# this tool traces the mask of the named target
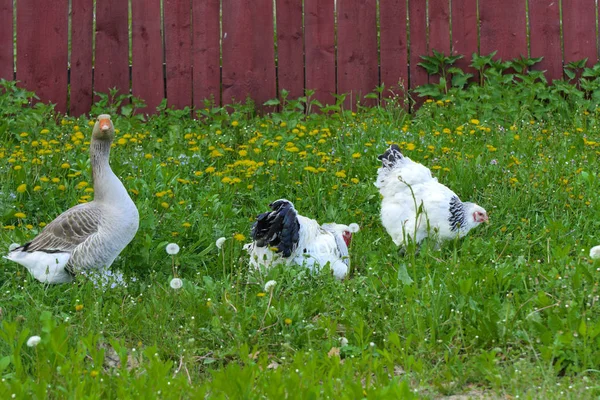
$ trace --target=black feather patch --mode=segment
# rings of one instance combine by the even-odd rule
[[[39,251],[44,252],[50,254],[56,253],[60,253],[64,252],[64,250],[52,249],[36,249],[34,250],[30,249],[30,245],[31,246],[33,242],[29,242],[13,250],[20,250],[24,252],[28,252]]]
[[[455,232],[462,226],[464,225],[465,221],[464,205],[457,196],[453,196],[449,204],[449,209],[450,215],[448,220],[450,225],[451,231]]]
[[[269,205],[273,211],[260,214],[252,227],[251,235],[257,246],[262,247],[268,246],[277,248],[277,253],[281,253],[285,257],[289,257],[296,248],[299,240],[299,233],[300,225],[297,217],[297,213],[292,203],[287,200],[283,199],[274,202]]]
[[[400,153],[400,149],[397,144],[392,144],[383,154],[378,156],[378,159],[382,161],[383,167],[389,168],[393,167],[396,163],[404,158],[401,152]]]

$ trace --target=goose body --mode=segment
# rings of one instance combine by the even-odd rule
[[[95,198],[92,202],[77,205],[65,211],[43,229],[41,233],[30,242],[11,251],[5,258],[18,263],[27,268],[38,281],[48,283],[63,283],[71,281],[76,273],[83,270],[103,270],[109,267],[120,253],[134,237],[139,225],[139,215],[136,207],[120,180],[111,169],[109,163],[110,146],[114,138],[114,128],[109,115],[100,115],[94,127],[90,149]]]

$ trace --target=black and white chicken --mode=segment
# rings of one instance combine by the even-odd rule
[[[483,222],[488,222],[488,215],[485,209],[476,204],[468,202],[462,202],[454,192],[434,178],[428,168],[402,155],[398,146],[394,144],[378,157],[382,162],[375,185],[383,197],[381,209],[381,222],[396,245],[401,246],[401,250],[405,250],[410,240],[418,245],[426,238],[431,236],[436,242],[436,248],[445,240],[464,237],[469,231]]]
[[[315,220],[299,215],[294,207],[293,203],[285,199],[275,201],[269,205],[272,211],[260,214],[252,227],[251,235],[254,242],[246,244],[243,248],[250,254],[250,263],[254,268],[269,267],[280,264],[291,265],[303,265],[312,270],[320,268],[328,264],[335,277],[342,279],[347,275],[350,265],[350,260],[348,250],[353,234],[359,231],[359,226],[355,223],[348,225],[330,223],[321,225]]]

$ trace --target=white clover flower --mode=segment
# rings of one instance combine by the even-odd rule
[[[274,280],[270,280],[265,284],[264,289],[264,291],[267,292],[272,291],[275,286],[277,282]]]
[[[375,343],[374,342],[370,342],[369,345],[372,349],[373,348],[375,347]]]
[[[170,284],[171,288],[176,289],[180,289],[183,285],[183,283],[181,279],[179,278],[173,278],[170,282]]]
[[[220,237],[220,238],[216,240],[216,247],[219,249],[221,249],[224,243],[227,239],[224,237]]]
[[[340,340],[341,347],[347,346],[349,342],[347,338],[345,337],[341,337]]]
[[[9,252],[12,251],[17,248],[20,247],[20,244],[16,243],[13,243],[9,245],[9,249],[8,247]]]
[[[26,343],[28,347],[33,347],[37,346],[40,342],[41,341],[41,337],[39,336],[31,336],[27,341],[27,343]]]
[[[166,246],[166,250],[167,254],[171,255],[175,255],[179,253],[180,247],[175,243],[170,243]]]
[[[590,251],[590,257],[593,259],[600,259],[600,245],[593,247]]]
[[[354,233],[359,232],[360,228],[358,224],[356,223],[351,223],[349,226],[349,228],[350,232]]]

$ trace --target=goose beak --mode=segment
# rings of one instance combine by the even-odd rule
[[[110,129],[111,122],[110,119],[100,119],[99,122],[100,127],[102,131],[106,131]]]

